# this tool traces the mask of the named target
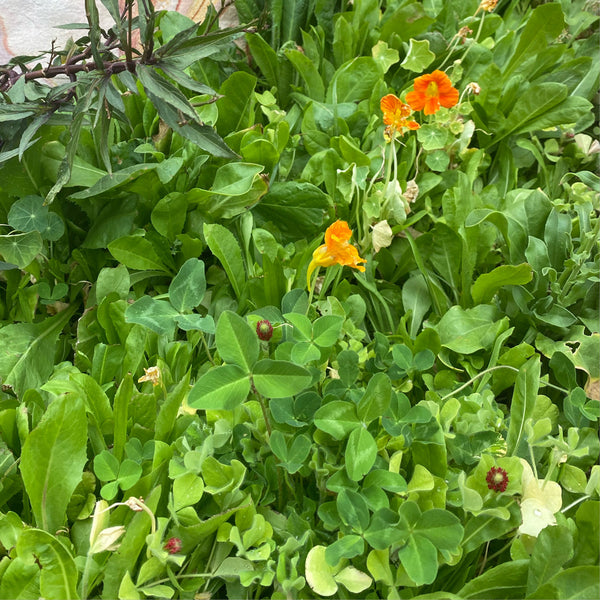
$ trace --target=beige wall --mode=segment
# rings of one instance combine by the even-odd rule
[[[0,64],[6,64],[11,57],[18,55],[35,55],[50,50],[54,39],[57,48],[61,48],[70,37],[76,39],[86,33],[81,30],[72,30],[56,29],[57,25],[86,22],[84,0],[0,0]],[[156,10],[177,10],[197,21],[201,20],[212,0],[153,0]],[[110,26],[112,22],[100,0],[96,0],[103,24]],[[124,0],[119,0],[120,5],[124,5]],[[220,0],[213,3],[220,5]]]

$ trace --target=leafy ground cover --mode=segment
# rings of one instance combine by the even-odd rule
[[[599,203],[597,99],[599,72],[597,2],[389,0],[236,0],[241,27],[223,30],[213,9],[199,25],[174,12],[155,12],[150,2],[101,1],[116,21],[109,31],[100,30],[95,2],[88,0],[81,38],[49,57],[19,57],[0,71],[0,257],[0,598],[599,598],[599,513]],[[67,75],[51,85],[43,78]]]

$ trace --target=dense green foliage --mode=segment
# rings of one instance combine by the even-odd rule
[[[0,364],[0,598],[440,598],[598,598],[600,456],[599,203],[597,99],[600,67],[597,2],[548,2],[455,0],[236,0],[241,27],[223,30],[212,8],[201,25],[140,0],[137,17],[119,13],[117,0],[101,0],[116,22],[110,32],[100,30],[95,0],[86,0],[87,34],[55,57],[51,68],[71,78],[51,87],[20,56],[0,72]],[[389,93],[405,99],[417,76],[443,69],[460,93],[459,101],[432,114],[412,113],[420,128],[402,133],[385,129],[379,101]],[[328,226],[346,220],[366,270],[323,262],[307,290],[307,270]]]

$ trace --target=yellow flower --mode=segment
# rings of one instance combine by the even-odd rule
[[[327,267],[336,264],[352,267],[361,271],[365,271],[365,267],[357,263],[366,262],[366,260],[360,257],[356,248],[348,242],[352,233],[346,221],[337,220],[325,231],[325,244],[321,245],[314,251],[312,259],[307,271],[307,285],[310,289],[310,279],[313,272],[317,267]]]
[[[381,98],[380,105],[383,115],[383,121],[386,126],[384,134],[387,138],[391,139],[396,131],[402,135],[405,128],[412,130],[419,129],[420,125],[413,120],[409,120],[412,111],[409,105],[405,104],[393,94],[389,94]]]
[[[518,531],[537,538],[542,529],[550,525],[556,525],[555,514],[562,508],[562,488],[557,482],[540,480],[536,478],[528,462],[521,458],[523,467],[522,480],[522,486],[523,492],[521,504],[522,523]]]
[[[138,383],[150,381],[154,387],[160,385],[161,373],[159,366],[154,366],[147,369],[144,367],[145,375],[138,379]]]

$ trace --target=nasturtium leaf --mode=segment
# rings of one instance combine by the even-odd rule
[[[221,365],[211,369],[201,376],[189,393],[188,402],[189,406],[196,409],[213,410],[232,410],[246,399],[250,390],[250,382],[248,374],[241,368],[234,364],[229,365]]]
[[[400,66],[407,70],[417,73],[423,73],[435,58],[435,54],[429,49],[429,40],[422,40],[418,41],[411,38],[409,41],[409,46],[407,54]]]
[[[359,481],[372,467],[377,456],[377,445],[371,434],[361,426],[356,428],[350,433],[345,452],[345,467],[350,478],[355,481]]]
[[[32,232],[10,235],[4,235],[0,236],[0,256],[7,262],[15,265],[22,269],[28,266],[42,250],[43,245],[40,233],[36,231],[30,231]]]
[[[23,232],[37,231],[41,233],[47,226],[49,209],[44,204],[44,198],[33,195],[28,195],[18,200],[12,204],[8,213],[8,225],[17,230]]]
[[[217,349],[224,362],[237,365],[242,368],[245,372],[249,373],[256,362],[258,358],[260,349],[260,342],[255,330],[249,325],[246,319],[231,311],[224,311],[219,318],[217,323],[215,336]]]

